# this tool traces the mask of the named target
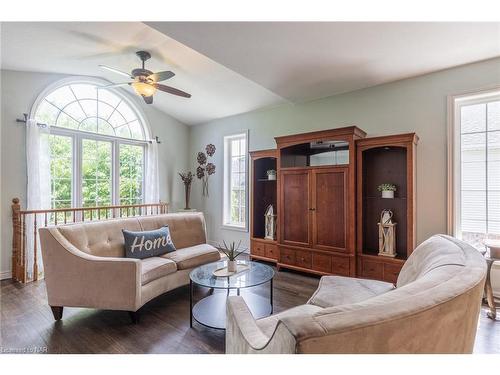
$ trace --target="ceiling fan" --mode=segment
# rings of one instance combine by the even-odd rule
[[[134,81],[108,85],[100,87],[100,89],[105,89],[128,85],[132,86],[135,92],[142,97],[147,104],[153,104],[153,95],[158,90],[186,98],[190,98],[192,94],[190,94],[178,89],[158,83],[159,82],[172,78],[175,74],[171,71],[163,71],[155,73],[145,69],[145,61],[151,58],[151,53],[144,51],[137,51],[136,54],[142,62],[142,68],[134,68],[130,74],[114,68],[104,65],[98,65],[102,68],[127,77]]]

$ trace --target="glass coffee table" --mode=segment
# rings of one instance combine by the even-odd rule
[[[273,310],[273,278],[275,274],[273,269],[267,265],[250,261],[238,261],[238,265],[243,264],[248,266],[248,269],[235,275],[227,277],[217,277],[213,275],[214,271],[227,265],[227,261],[220,261],[200,266],[191,271],[190,276],[190,326],[193,327],[193,319],[197,322],[210,328],[219,329],[225,329],[226,323],[226,304],[228,296],[232,293],[236,295],[241,295],[244,299],[255,319],[261,318],[272,314]],[[210,289],[210,294],[193,305],[193,294],[195,285]],[[269,299],[253,293],[247,289],[258,286],[269,282],[270,288]]]

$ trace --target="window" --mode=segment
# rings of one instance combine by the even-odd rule
[[[49,145],[50,150],[51,184],[51,208],[61,208],[75,206],[85,207],[118,204],[136,204],[143,203],[146,134],[143,122],[131,103],[117,91],[98,90],[98,83],[73,81],[58,87],[39,99],[34,111],[36,121],[50,125]]]
[[[479,248],[484,248],[483,243],[485,239],[500,239],[500,91],[464,97],[453,98],[454,110],[452,136],[453,141],[452,194],[453,198],[452,223],[454,235]]]
[[[245,230],[247,229],[247,141],[247,135],[244,133],[224,137],[224,176],[223,225],[240,229]]]

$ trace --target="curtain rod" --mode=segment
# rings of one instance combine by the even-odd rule
[[[28,115],[25,113],[23,113],[23,117],[25,118],[21,119],[17,118],[16,121],[18,123],[26,123]],[[146,142],[151,143],[154,141],[159,144],[161,143],[161,142],[158,136],[155,136],[153,140],[149,140]],[[46,124],[37,122],[37,125],[43,128],[45,128],[49,126]]]
[[[25,113],[23,113],[23,117],[25,118],[21,119],[17,118],[16,121],[18,123],[26,123],[27,121],[27,117],[29,116]],[[44,128],[47,127],[47,124],[37,122],[37,125]]]

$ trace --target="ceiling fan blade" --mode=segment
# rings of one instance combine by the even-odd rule
[[[134,79],[134,77],[130,74],[119,70],[105,65],[98,65],[102,68],[118,74],[125,76],[129,78]]]
[[[152,95],[150,96],[142,96],[146,104],[152,104],[153,102],[153,97]]]
[[[181,90],[168,86],[161,84],[155,83],[151,84],[159,90],[175,95],[187,98],[190,98],[191,96],[192,95]]]
[[[148,76],[147,78],[152,80],[155,82],[159,82],[172,78],[176,74],[171,71],[163,71],[155,73],[154,73]]]
[[[107,89],[117,87],[129,85],[131,85],[132,82],[123,82],[125,83],[120,83],[112,84],[104,86],[98,86],[97,89]]]

